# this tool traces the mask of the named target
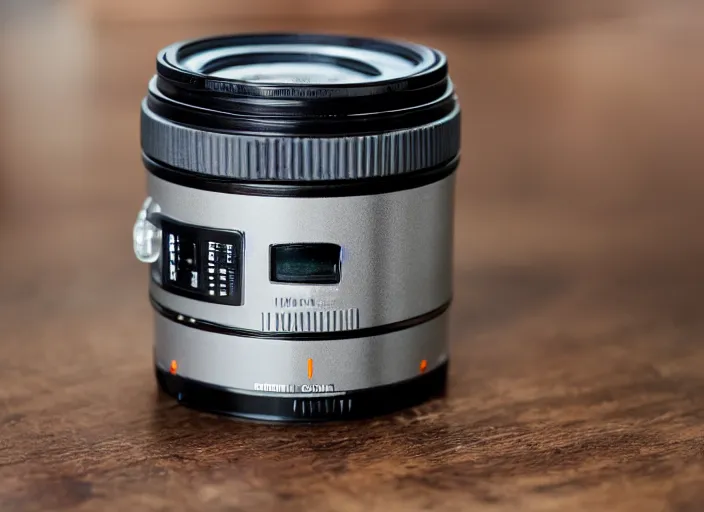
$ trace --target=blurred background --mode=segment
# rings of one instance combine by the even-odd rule
[[[535,502],[557,496],[567,497],[551,509],[578,510],[574,503],[598,503],[590,510],[612,510],[626,495],[635,505],[618,510],[647,510],[641,504],[661,492],[681,499],[673,483],[687,467],[700,490],[704,241],[704,0],[0,0],[0,507],[4,510],[77,509],[88,498],[114,502],[116,511],[185,504],[202,511],[205,502],[243,510],[244,504],[328,506],[331,501],[366,496],[388,511],[387,498],[420,495],[429,508],[457,489],[473,494],[483,508],[518,489],[529,489]],[[273,430],[244,431],[155,402],[152,356],[152,314],[147,295],[147,270],[132,254],[131,228],[146,191],[140,152],[139,109],[159,49],[178,40],[213,34],[266,30],[309,31],[385,36],[429,44],[446,52],[463,109],[462,162],[458,172],[450,401],[428,406],[418,421],[378,423],[380,430],[340,432],[338,445],[311,431],[290,443]],[[306,471],[294,473],[287,456],[303,452]],[[399,477],[385,491],[374,485]],[[369,453],[383,453],[386,467]],[[344,482],[324,496],[333,481]],[[339,475],[349,461],[349,478]],[[510,511],[521,501],[504,501]]]
[[[6,313],[19,296],[27,299],[25,306],[46,311],[51,289],[61,283],[70,299],[72,289],[87,303],[99,296],[107,273],[114,301],[138,298],[147,320],[145,277],[131,255],[131,225],[145,192],[139,145],[139,104],[154,69],[156,51],[174,41],[208,34],[268,30],[293,30],[364,34],[409,39],[445,50],[463,108],[463,160],[459,174],[457,205],[458,266],[491,262],[569,261],[574,268],[596,269],[613,264],[627,270],[635,258],[651,261],[654,266],[703,255],[699,224],[703,212],[704,166],[704,2],[693,0],[356,0],[349,2],[322,0],[0,0],[0,242],[4,250],[0,275],[5,283]],[[41,273],[49,255],[54,265]]]

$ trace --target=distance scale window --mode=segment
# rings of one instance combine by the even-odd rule
[[[241,232],[216,230],[183,224],[161,217],[157,219],[162,230],[162,251],[161,286],[167,291],[201,301],[231,305],[243,305],[242,283],[243,237]]]
[[[341,276],[341,247],[335,244],[325,243],[301,243],[297,244],[283,244],[270,246],[270,281],[280,283],[305,284],[336,284],[340,282]]]

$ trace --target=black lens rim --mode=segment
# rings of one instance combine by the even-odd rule
[[[157,73],[160,79],[177,87],[208,94],[267,99],[296,99],[321,100],[338,98],[369,97],[426,88],[447,78],[447,59],[443,53],[422,45],[371,38],[323,34],[264,33],[258,34],[226,35],[175,43],[160,51],[157,58]],[[217,77],[187,69],[182,65],[183,59],[200,52],[231,46],[259,44],[275,45],[300,44],[354,47],[379,51],[401,56],[417,62],[418,70],[411,75],[377,82],[342,84],[335,85],[256,83]]]
[[[440,51],[417,44],[369,38],[321,34],[264,33],[214,37],[177,43],[163,49],[157,56],[157,75],[150,83],[147,101],[150,110],[169,121],[203,130],[236,133],[270,133],[317,137],[334,136],[338,134],[356,135],[406,129],[440,120],[453,110],[457,101],[448,74],[447,58]],[[186,68],[182,60],[198,52],[231,46],[264,44],[271,45],[301,44],[354,47],[383,51],[417,61],[417,69],[408,76],[373,82],[330,84],[253,83],[234,79],[215,77]]]
[[[150,84],[147,105],[151,112],[170,121],[208,131],[229,133],[304,136],[318,137],[355,136],[407,129],[436,122],[451,114],[456,107],[457,100],[451,85],[442,84],[442,90],[421,90],[422,97],[416,97],[417,102],[413,108],[397,108],[409,99],[389,98],[384,104],[385,110],[371,101],[310,103],[303,101],[293,101],[277,102],[209,96],[202,96],[189,91],[180,91],[170,86],[161,87],[156,83]],[[358,112],[368,110],[363,116]]]

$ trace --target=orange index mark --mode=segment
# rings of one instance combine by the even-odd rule
[[[170,366],[170,373],[172,374],[176,374],[178,368],[178,364],[176,360],[172,360]]]
[[[420,364],[419,368],[421,373],[423,373],[426,371],[428,363],[427,362],[425,359],[421,361]]]
[[[312,379],[313,373],[313,361],[310,357],[307,362],[307,375],[309,380]]]

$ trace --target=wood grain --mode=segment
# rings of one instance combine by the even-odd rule
[[[138,108],[158,48],[174,40],[243,26],[211,23],[96,27],[62,4],[36,15],[18,14],[0,30],[0,349],[0,511],[181,510],[497,511],[580,510],[697,512],[704,509],[704,245],[701,233],[704,186],[704,123],[701,8],[692,2],[646,5],[624,17],[487,37],[487,32],[384,29],[380,35],[401,36],[437,46],[447,51],[464,110],[463,161],[458,180],[451,374],[448,397],[396,415],[358,423],[315,426],[276,426],[238,422],[188,410],[157,394],[151,369],[151,314],[146,295],[147,273],[131,254],[130,228],[145,191],[139,155]],[[378,30],[366,24],[351,28],[360,33]],[[320,21],[310,21],[301,28],[316,29]],[[250,23],[247,30],[273,27]]]

